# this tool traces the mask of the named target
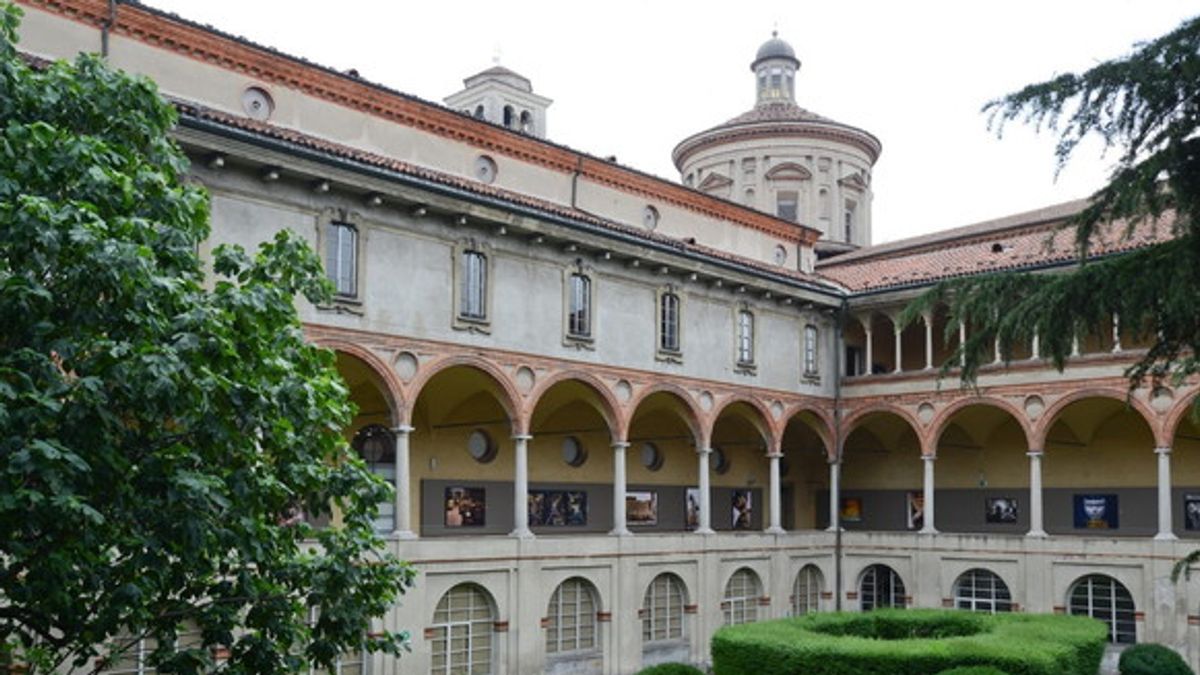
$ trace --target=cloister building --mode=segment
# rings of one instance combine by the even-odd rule
[[[753,107],[743,115],[685,138],[672,153],[681,181],[665,180],[547,141],[549,99],[515,71],[494,67],[472,76],[441,106],[134,3],[99,0],[25,0],[20,48],[39,58],[69,58],[79,51],[102,52],[114,66],[151,77],[181,111],[177,137],[211,198],[212,236],[201,254],[224,242],[253,247],[286,227],[307,236],[323,258],[338,295],[328,306],[298,306],[310,340],[334,351],[359,413],[346,437],[373,469],[395,483],[395,500],[381,505],[378,522],[389,550],[417,565],[418,583],[380,625],[412,631],[411,655],[345,659],[343,673],[629,673],[662,660],[707,664],[710,636],[722,625],[819,611],[890,606],[1089,614],[1108,622],[1113,642],[1162,641],[1200,663],[1200,581],[1170,582],[1170,566],[1200,542],[1200,431],[1188,415],[1195,387],[1129,390],[1122,370],[1144,351],[1146,338],[1119,321],[1074,338],[1075,352],[1061,373],[1042,359],[1036,341],[982,369],[976,390],[938,376],[969,327],[948,326],[944,310],[904,327],[896,319],[908,302],[941,279],[1006,270],[1066,270],[1075,262],[1071,233],[1057,228],[1082,205],[1071,203],[888,244],[872,246],[872,172],[883,146],[870,132],[813,113],[796,104],[801,63],[790,45],[773,35],[752,60]],[[1166,230],[1147,227],[1097,245],[1097,257],[1153,244]]]

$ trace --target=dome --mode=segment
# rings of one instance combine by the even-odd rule
[[[777,32],[773,32],[772,37],[761,45],[758,50],[754,62],[750,65],[753,71],[761,61],[769,59],[786,59],[792,61],[798,66],[799,62],[791,45],[783,39],[779,38]]]

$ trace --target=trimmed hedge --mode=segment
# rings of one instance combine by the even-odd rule
[[[1178,653],[1163,645],[1146,643],[1135,645],[1126,649],[1121,655],[1119,662],[1119,672],[1123,675],[1194,675],[1192,670]]]
[[[711,640],[715,675],[925,675],[963,666],[992,666],[1009,675],[1095,675],[1103,657],[1108,631],[1104,623],[1086,617],[1015,614],[984,615],[955,610],[879,610],[867,613],[817,613],[795,618],[721,628]]]
[[[704,672],[693,666],[681,663],[665,663],[641,669],[636,675],[705,675]]]
[[[936,675],[1007,675],[1005,672],[990,666],[970,666],[968,667],[958,667],[940,672]]]

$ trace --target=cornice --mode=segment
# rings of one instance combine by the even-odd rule
[[[697,152],[715,146],[737,141],[768,137],[794,137],[830,140],[847,144],[864,152],[872,165],[877,161],[882,149],[880,142],[867,132],[846,126],[812,121],[774,121],[716,127],[690,136],[679,143],[672,154],[675,165],[681,170],[685,162]]]

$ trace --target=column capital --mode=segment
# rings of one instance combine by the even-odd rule
[[[700,455],[708,455],[712,453],[712,447],[698,447],[695,452]]]
[[[1032,458],[1036,457],[1039,458],[1044,455],[1044,450],[1038,449],[1030,449],[1026,454],[1027,456]]]
[[[405,424],[400,424],[390,429],[391,432],[398,435],[406,435],[410,433],[415,430],[415,427]]]
[[[1162,455],[1168,455],[1172,453],[1172,448],[1168,446],[1161,446],[1154,449],[1155,454]]]
[[[513,440],[518,441],[528,441],[533,439],[532,435],[528,434],[514,434],[512,437]]]
[[[784,455],[781,451],[773,450],[767,452],[765,456],[769,459],[782,459]]]
[[[615,441],[610,444],[613,449],[619,451],[623,451],[628,449],[631,445],[631,443],[627,441]]]
[[[930,462],[935,461],[937,458],[936,452],[932,454],[924,454],[921,456],[922,460],[926,462]]]

